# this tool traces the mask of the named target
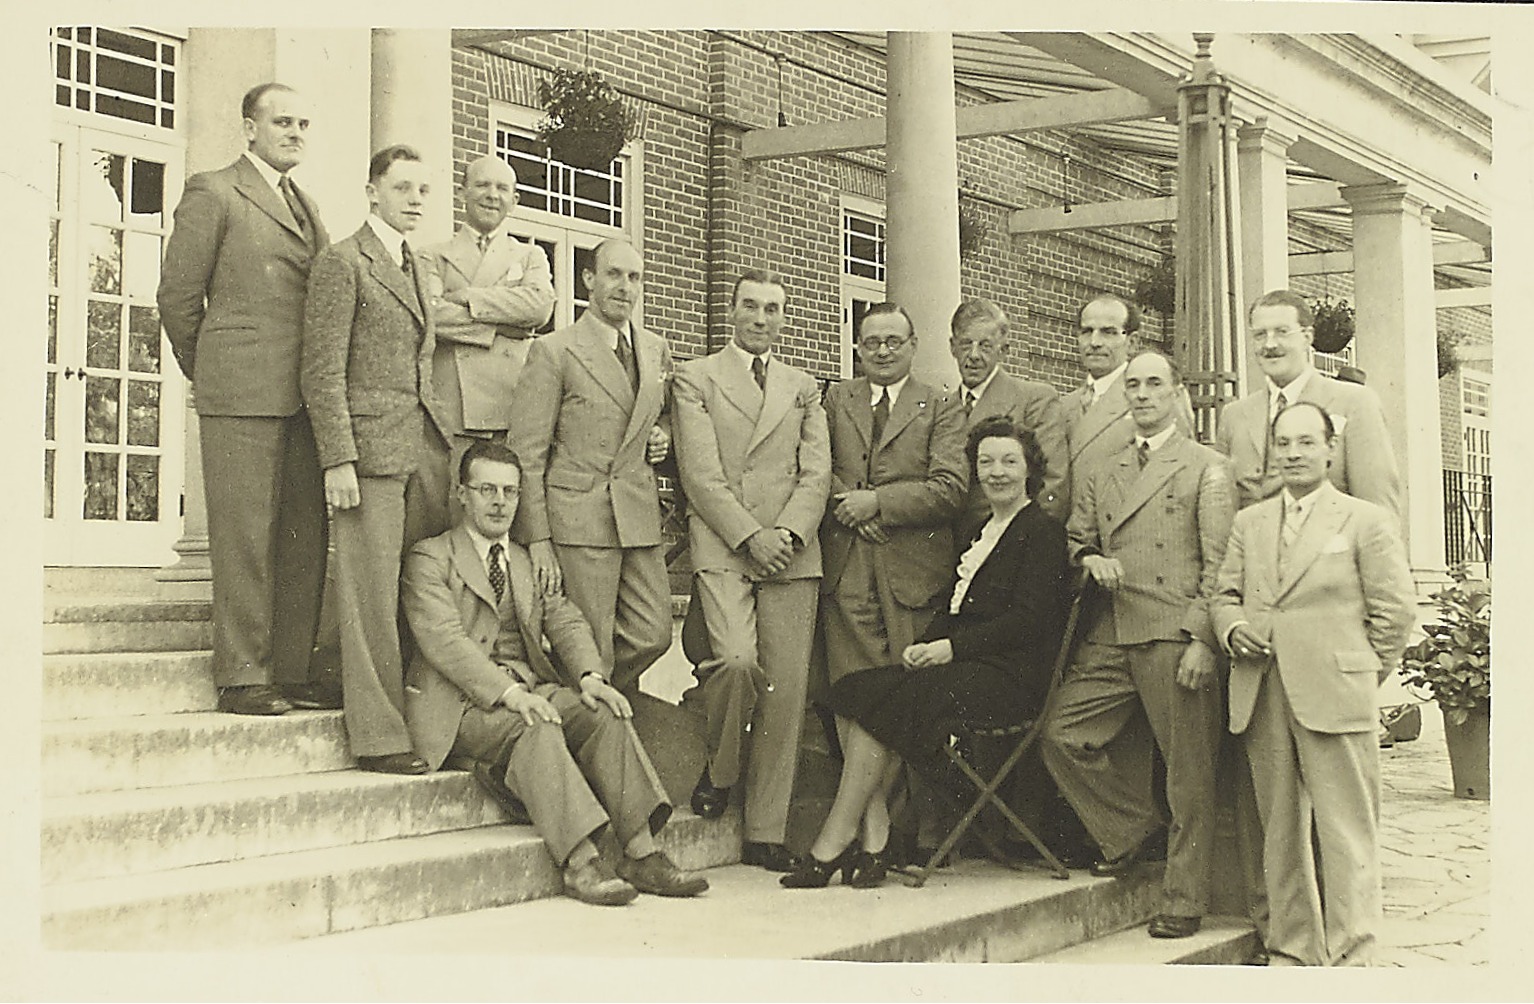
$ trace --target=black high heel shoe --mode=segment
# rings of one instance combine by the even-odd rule
[[[850,878],[845,870],[842,882],[855,888],[864,889],[875,888],[883,884],[887,877],[888,867],[884,850],[874,852],[859,850],[852,860],[850,867]]]
[[[823,888],[828,885],[833,874],[841,870],[843,885],[850,883],[860,851],[850,845],[831,861],[823,862],[814,857],[813,852],[807,852],[798,861],[794,870],[781,876],[780,883],[785,888]]]

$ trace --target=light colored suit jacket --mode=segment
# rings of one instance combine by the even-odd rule
[[[765,393],[755,382],[739,353],[726,350],[682,364],[676,373],[674,422],[678,470],[688,502],[691,554],[693,569],[728,569],[754,577],[753,566],[742,549],[748,537],[764,527],[783,527],[793,532],[803,544],[777,579],[819,578],[822,570],[818,530],[826,505],[830,481],[830,450],[826,418],[816,382],[809,375],[775,358],[768,367]]]
[[[440,436],[444,444],[451,431],[432,390],[433,331],[418,290],[366,221],[357,232],[326,249],[314,262],[305,308],[301,387],[313,426],[320,466],[325,469],[355,461],[359,476],[405,475],[415,470],[423,422],[426,436]]]
[[[433,364],[434,384],[455,431],[503,431],[508,428],[512,395],[534,332],[551,317],[555,296],[547,255],[535,243],[523,242],[501,230],[494,233],[483,256],[478,248],[478,232],[466,225],[450,240],[427,248],[419,256],[437,341]],[[447,301],[442,294],[467,291],[468,305]]]
[[[1120,560],[1125,574],[1120,588],[1099,601],[1101,614],[1086,637],[1094,643],[1128,645],[1157,640],[1181,640],[1183,631],[1213,648],[1219,645],[1209,623],[1208,608],[1235,514],[1234,490],[1227,463],[1219,454],[1175,431],[1141,470],[1132,444],[1086,477],[1076,498],[1068,529],[1072,560],[1079,564],[1084,556],[1095,553]]]
[[[227,168],[195,175],[187,182],[166,248],[157,295],[160,318],[180,369],[193,383],[198,414],[225,416],[287,416],[301,407],[299,380],[305,295],[312,262],[329,241],[314,201],[294,184],[295,191],[313,226],[313,239],[305,239],[285,201],[243,155]]]
[[[1332,416],[1338,439],[1328,477],[1341,492],[1376,503],[1400,520],[1402,499],[1401,479],[1378,395],[1370,388],[1336,380],[1318,372],[1311,375],[1298,399],[1318,404]],[[1231,458],[1242,508],[1279,493],[1283,482],[1275,462],[1264,471],[1265,446],[1269,430],[1267,387],[1265,381],[1259,390],[1226,405],[1219,419],[1215,447]]]
[[[461,525],[441,535],[417,542],[406,557],[401,583],[401,600],[418,648],[406,675],[406,718],[415,751],[437,769],[453,746],[463,713],[469,705],[489,712],[514,681],[534,687],[548,682],[577,689],[580,676],[589,671],[607,674],[589,627],[572,601],[560,594],[545,599],[535,587],[527,551],[513,543],[507,550],[509,596],[498,606],[488,576],[466,528]],[[505,624],[520,633],[524,659],[498,658],[496,642]],[[546,642],[557,662],[544,652]]]
[[[913,378],[907,381],[890,413],[879,443],[872,443],[872,405],[869,379],[862,377],[842,381],[828,389],[826,402],[832,453],[831,495],[854,489],[872,488],[879,498],[879,518],[891,540],[879,546],[863,540],[828,513],[822,523],[821,537],[825,564],[822,593],[833,592],[854,548],[872,549],[875,568],[900,603],[913,609],[928,605],[948,581],[955,556],[951,525],[963,504],[968,488],[964,443],[964,413],[958,399]]]
[[[658,423],[669,430],[669,386],[674,364],[664,339],[634,324],[630,329],[640,377],[637,396],[615,353],[612,330],[587,311],[574,324],[533,341],[514,396],[507,440],[523,465],[522,493],[515,534],[524,544],[549,539],[558,544],[597,547],[649,547],[662,543],[660,511],[655,472],[645,458],[649,430]]]
[[[1316,504],[1291,548],[1280,577],[1278,559],[1283,500],[1281,494],[1238,512],[1211,605],[1214,629],[1223,643],[1237,623],[1244,620],[1268,641],[1274,659],[1234,657],[1229,682],[1230,730],[1243,733],[1250,721],[1262,677],[1275,664],[1297,721],[1308,730],[1325,733],[1368,732],[1378,728],[1377,684],[1399,661],[1414,619],[1414,585],[1393,516],[1380,507],[1323,485],[1318,491]]]
[[[1046,467],[1040,499],[1035,500],[1044,511],[1063,524],[1068,518],[1071,504],[1069,480],[1070,460],[1067,423],[1056,391],[1049,384],[1019,378],[999,369],[969,415],[966,432],[986,419],[1002,416],[1034,434],[1044,455]],[[971,483],[965,514],[969,525],[977,526],[990,516],[990,508],[978,483]]]
[[[1090,392],[1088,385],[1083,384],[1062,397],[1060,406],[1066,422],[1070,453],[1070,481],[1072,493],[1078,490],[1084,478],[1098,465],[1113,458],[1135,439],[1135,425],[1131,417],[1122,372],[1097,401],[1089,406]],[[1176,423],[1180,432],[1191,439],[1195,432],[1190,400],[1184,390],[1176,414]]]

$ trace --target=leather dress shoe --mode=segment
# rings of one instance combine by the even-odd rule
[[[1094,875],[1108,877],[1117,877],[1125,874],[1137,864],[1144,861],[1164,860],[1166,853],[1166,831],[1161,828],[1147,835],[1140,843],[1130,850],[1114,858],[1100,860],[1091,865],[1090,872]]]
[[[693,812],[702,819],[718,819],[723,815],[728,805],[731,792],[730,787],[715,787],[711,781],[706,768],[699,779],[691,796],[690,804]]]
[[[227,686],[219,689],[217,711],[243,715],[261,715],[270,716],[281,715],[293,710],[294,705],[282,696],[277,687],[270,685]]]
[[[790,872],[795,870],[800,859],[786,848],[783,844],[746,841],[742,844],[741,864],[760,867],[773,872]]]
[[[1151,938],[1175,939],[1188,937],[1198,932],[1201,926],[1201,916],[1183,916],[1167,914],[1159,914],[1150,921],[1147,932]]]
[[[662,852],[657,850],[640,860],[626,855],[620,859],[616,867],[618,877],[641,892],[653,895],[673,897],[689,897],[701,894],[709,888],[708,880],[700,874],[681,870]]]
[[[357,756],[358,767],[363,770],[376,772],[398,774],[425,774],[430,770],[429,765],[415,753],[404,752],[380,756]]]
[[[310,710],[334,710],[342,708],[342,693],[339,687],[313,683],[285,685],[280,688],[282,696],[295,708]]]
[[[565,894],[587,904],[605,906],[621,906],[631,902],[638,896],[638,890],[628,882],[618,877],[600,855],[596,855],[579,864],[567,864],[563,873],[563,886]]]

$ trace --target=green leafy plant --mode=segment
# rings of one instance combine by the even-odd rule
[[[1491,596],[1489,581],[1472,579],[1462,564],[1450,570],[1454,584],[1432,595],[1439,613],[1439,621],[1425,626],[1426,638],[1404,650],[1402,673],[1407,684],[1428,687],[1448,720],[1457,725],[1464,723],[1472,712],[1490,708],[1490,630]]]
[[[1353,339],[1355,331],[1355,311],[1345,300],[1334,302],[1328,297],[1320,302],[1312,304],[1314,345],[1319,352],[1334,353],[1340,351]]]
[[[624,142],[636,133],[637,117],[607,80],[596,71],[560,69],[539,83],[539,99],[546,116],[539,124],[539,138],[549,146],[555,158],[573,166],[594,170],[605,170],[618,154]]]
[[[1165,254],[1157,265],[1145,276],[1135,284],[1132,294],[1136,304],[1143,309],[1153,310],[1165,317],[1173,316],[1176,303],[1176,280],[1175,255]]]

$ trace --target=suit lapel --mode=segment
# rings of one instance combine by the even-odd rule
[[[1089,407],[1081,419],[1077,434],[1072,437],[1072,456],[1078,456],[1093,441],[1128,412],[1128,405],[1123,386],[1122,373],[1097,402]],[[1084,398],[1086,393],[1084,387],[1081,392]]]
[[[872,406],[870,398],[871,393],[869,381],[865,378],[857,378],[847,386],[847,393],[843,400],[843,409],[860,435],[864,444],[872,451]]]
[[[885,426],[878,448],[882,448],[896,437],[928,404],[927,388],[917,384],[912,380],[908,380],[895,402]],[[870,406],[870,430],[872,419]]]
[[[736,359],[726,358],[730,353],[720,351],[709,357],[704,366],[710,381],[719,388],[719,397],[754,425],[761,413],[762,394],[752,379],[735,364]]]
[[[1154,452],[1143,470],[1139,469],[1132,449],[1120,455],[1117,477],[1123,500],[1118,503],[1116,515],[1108,527],[1110,533],[1124,523],[1135,513],[1169,480],[1186,465],[1186,459],[1178,447],[1179,439],[1174,435],[1161,449]]]
[[[748,453],[763,441],[782,421],[795,397],[784,363],[774,360],[768,367],[765,391],[762,395],[762,406],[747,447]]]
[[[239,178],[235,186],[238,191],[301,242],[307,241],[286,203],[243,155],[236,163]],[[312,220],[317,219],[310,204],[301,197],[301,201]]]
[[[467,529],[462,524],[454,530],[451,542],[453,559],[455,565],[466,586],[480,598],[492,610],[497,609],[497,602],[484,565],[480,558]]]
[[[637,395],[631,396],[632,406],[624,437],[624,445],[628,444],[637,437],[648,436],[653,419],[648,416],[660,414],[663,405],[664,383],[661,377],[662,342],[659,337],[631,323],[630,334],[639,377]],[[623,373],[622,380],[625,387],[629,386],[627,373]],[[616,354],[612,354],[616,364]]]
[[[453,238],[440,250],[441,258],[462,275],[464,279],[472,284],[481,265],[481,258],[477,244],[477,235],[472,229],[467,227],[458,231]]]
[[[410,312],[419,326],[424,327],[425,319],[422,311],[420,295],[413,282],[394,261],[391,254],[369,224],[364,223],[358,233],[358,247],[370,261],[370,271],[374,278],[394,295]]]
[[[1319,490],[1314,509],[1307,519],[1285,559],[1278,594],[1280,598],[1290,590],[1320,555],[1322,546],[1339,532],[1347,521],[1348,515],[1341,502],[1337,492],[1327,482]]]
[[[576,324],[571,346],[571,353],[614,401],[626,410],[632,408],[636,396],[610,342],[611,330],[606,325],[583,313]]]

